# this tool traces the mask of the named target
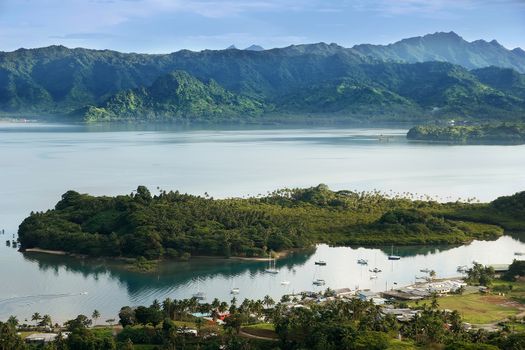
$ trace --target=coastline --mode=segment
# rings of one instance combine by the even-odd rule
[[[185,262],[188,260],[172,259],[166,259],[148,260],[147,262],[152,265],[146,269],[138,269],[134,264],[139,260],[136,258],[127,257],[97,256],[92,256],[74,253],[58,250],[44,249],[35,247],[22,250],[18,250],[22,253],[28,253],[47,254],[57,256],[66,256],[81,259],[106,260],[117,263],[123,263],[123,267],[128,270],[136,272],[150,272],[162,262]],[[203,260],[232,260],[242,262],[268,262],[268,257],[254,257],[232,256],[228,257],[220,256],[198,255],[190,256],[190,259]],[[291,253],[311,248],[295,248],[273,253],[272,258],[276,259],[285,258]]]
[[[55,255],[71,255],[71,254],[64,251],[54,250],[50,250],[38,248],[29,248],[22,251],[21,252],[37,253],[41,253]]]

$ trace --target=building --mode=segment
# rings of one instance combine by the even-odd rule
[[[365,301],[369,301],[375,298],[379,298],[379,297],[378,293],[368,290],[357,291],[357,296],[360,300]]]
[[[355,291],[354,293],[350,288],[342,288],[338,289],[335,289],[334,292],[336,297],[341,298],[346,298],[355,295]]]
[[[53,333],[35,333],[30,335],[25,338],[25,342],[30,343],[37,343],[42,344],[51,342],[55,340],[58,335],[59,334]],[[69,333],[62,333],[62,338],[67,339]]]

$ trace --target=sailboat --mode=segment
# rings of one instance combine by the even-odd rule
[[[192,295],[193,297],[194,298],[198,300],[204,300],[206,298],[206,294],[204,292],[200,291],[200,279],[198,279],[197,284],[197,293],[196,293]]]
[[[265,270],[266,273],[275,274],[279,273],[278,272],[278,270],[276,268],[276,263],[275,259],[272,259],[271,254],[272,253],[269,253],[268,268],[266,269]]]
[[[361,258],[360,257],[357,261],[358,264],[363,265],[368,265],[368,260]]]
[[[318,270],[317,268],[316,271],[314,273],[314,279],[312,283],[317,286],[322,286],[326,283],[324,279],[320,278],[316,278],[316,277]]]
[[[400,256],[396,255],[393,254],[393,246],[392,244],[391,251],[391,255],[388,256],[388,260],[400,260],[401,258]]]

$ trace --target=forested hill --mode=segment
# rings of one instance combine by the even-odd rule
[[[107,101],[100,107],[88,107],[77,112],[86,121],[120,121],[125,120],[146,121],[170,121],[174,120],[197,121],[211,121],[215,120],[222,121],[243,119],[247,121],[261,115],[265,109],[263,104],[251,98],[234,94],[222,88],[213,80],[206,84],[183,71],[176,71],[160,77],[149,87],[121,91]]]
[[[35,247],[98,256],[144,257],[148,259],[186,257],[190,255],[243,256],[266,256],[267,252],[306,247],[316,243],[374,245],[397,244],[461,244],[476,239],[491,239],[499,237],[507,227],[514,229],[525,229],[524,213],[515,203],[523,203],[523,193],[499,199],[492,204],[454,203],[441,204],[430,200],[412,200],[400,197],[388,198],[377,192],[361,193],[346,191],[332,191],[323,184],[312,188],[276,191],[264,197],[241,199],[216,199],[163,191],[154,197],[145,187],[139,186],[135,194],[112,197],[96,197],[71,191],[64,194],[53,210],[31,214],[19,226],[19,237],[22,249]],[[513,210],[507,209],[512,204]]]
[[[342,120],[356,121],[373,119],[390,120],[424,120],[457,117],[468,119],[522,119],[525,111],[524,75],[520,73],[525,56],[517,50],[510,51],[493,43],[468,43],[458,39],[451,40],[448,34],[438,33],[418,39],[414,38],[384,47],[364,46],[346,48],[333,44],[294,45],[283,48],[256,51],[235,49],[194,52],[186,50],[158,55],[123,53],[107,50],[71,49],[59,46],[0,53],[0,112],[4,115],[35,116],[56,115],[77,121],[85,115],[76,112],[93,107],[116,111],[125,111],[130,105],[126,99],[132,92],[141,102],[146,94],[154,100],[159,97],[149,91],[159,80],[176,71],[183,71],[194,78],[194,88],[200,81],[207,86],[207,97],[213,90],[223,96],[230,94],[223,107],[234,99],[242,108],[216,108],[222,103],[212,98],[205,103],[210,109],[207,114],[215,115],[214,121],[229,120],[245,112],[246,104],[260,104],[271,108],[264,108],[264,113],[251,113],[252,107],[247,108],[248,119],[270,113],[284,121],[298,115],[315,115],[321,120],[335,116]],[[140,115],[163,115],[165,120],[178,120],[187,107],[177,105],[175,99],[165,103],[150,103],[145,108],[114,118],[105,113],[99,113],[86,119],[91,121],[123,119],[136,119]],[[203,100],[203,94],[190,97],[194,102]],[[458,61],[457,57],[469,57],[468,62]],[[411,53],[406,58],[400,52]],[[185,119],[193,119],[190,112]],[[433,59],[442,62],[425,62]],[[475,46],[477,56],[472,55]],[[489,65],[496,65],[490,68],[481,68]],[[479,68],[472,71],[467,68]]]
[[[272,114],[283,120],[306,113],[318,120],[333,118],[350,121],[371,120],[420,120],[433,117],[456,116],[472,117],[476,119],[493,118],[509,119],[522,118],[525,112],[525,101],[518,86],[508,88],[503,92],[480,82],[475,74],[448,63],[430,62],[407,65],[398,63],[366,64],[355,66],[353,76],[309,85],[274,98],[258,99],[228,91],[212,80],[206,84],[186,72],[178,71],[161,76],[149,87],[121,91],[98,106],[85,107],[75,114],[87,121],[143,120],[168,121],[201,121],[214,122],[235,121],[250,122],[263,120],[264,114]],[[495,82],[500,84],[503,78]]]

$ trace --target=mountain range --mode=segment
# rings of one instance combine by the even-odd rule
[[[335,117],[342,120],[423,120],[456,117],[468,119],[523,119],[525,107],[525,52],[520,49],[509,50],[494,41],[488,42],[481,40],[467,42],[453,32],[433,34],[407,39],[388,45],[359,45],[349,48],[323,43],[298,45],[266,50],[255,46],[245,49],[205,50],[198,52],[183,50],[169,54],[148,54],[122,53],[109,50],[71,49],[61,46],[0,52],[0,110],[5,115],[58,116],[75,120],[96,121],[119,120],[207,120],[219,122],[225,120],[258,120],[268,115],[285,120],[298,115],[314,116],[320,120]]]

